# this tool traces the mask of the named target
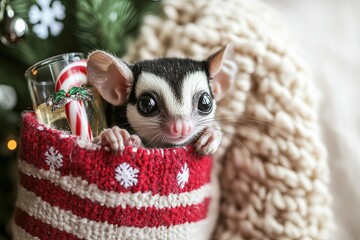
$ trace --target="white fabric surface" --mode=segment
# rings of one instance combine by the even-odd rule
[[[302,54],[309,64],[315,77],[316,83],[322,95],[320,106],[320,117],[323,137],[328,149],[329,161],[331,172],[331,188],[333,195],[333,203],[335,218],[337,222],[336,233],[333,239],[360,239],[360,113],[360,1],[354,0],[337,1],[333,0],[270,0],[266,2],[274,7],[284,19],[298,44]]]

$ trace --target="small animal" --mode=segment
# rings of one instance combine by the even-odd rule
[[[114,151],[123,151],[125,146],[139,147],[141,145],[152,148],[159,148],[181,146],[192,144],[198,153],[203,155],[214,154],[222,140],[222,133],[215,119],[216,102],[222,99],[233,84],[237,71],[237,66],[232,56],[232,46],[228,44],[204,61],[196,61],[191,59],[171,58],[163,58],[140,61],[133,64],[129,64],[114,56],[104,51],[94,51],[89,55],[87,64],[88,82],[95,87],[103,98],[112,105],[111,124],[116,126],[105,130],[93,141],[109,147]]]

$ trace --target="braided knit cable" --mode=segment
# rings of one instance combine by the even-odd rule
[[[129,61],[166,56],[189,57],[197,59],[204,59],[230,41],[235,45],[236,58],[240,71],[233,89],[218,105],[218,116],[232,121],[219,121],[226,135],[218,152],[221,190],[221,199],[219,220],[214,233],[214,239],[329,239],[333,225],[329,185],[329,173],[324,146],[321,142],[317,123],[316,100],[317,94],[312,84],[308,69],[298,56],[292,43],[283,26],[282,22],[270,8],[260,2],[241,0],[184,1],[168,0],[162,4],[163,17],[150,16],[146,18],[139,37],[125,57]]]

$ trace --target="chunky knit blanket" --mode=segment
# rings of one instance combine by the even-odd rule
[[[240,70],[233,90],[218,106],[218,117],[223,130],[226,134],[216,158],[218,164],[216,168],[221,185],[221,197],[219,219],[213,235],[214,239],[330,239],[333,222],[329,189],[329,173],[324,146],[321,142],[317,124],[316,102],[317,94],[312,85],[312,79],[306,66],[298,55],[295,47],[283,26],[282,20],[267,6],[258,1],[236,0],[186,1],[168,0],[162,4],[162,16],[148,16],[141,30],[141,35],[125,57],[129,61],[167,56],[186,57],[204,59],[230,41],[234,44],[237,62]]]
[[[123,239],[208,239],[214,226],[216,213],[210,211],[217,208],[212,202],[213,195],[211,179],[212,158],[195,155],[191,147],[159,149],[126,148],[122,154],[115,154],[80,138],[38,124],[34,112],[24,113],[21,135],[21,148],[18,162],[20,177],[13,227],[14,239]]]
[[[129,50],[125,60],[131,61],[167,56],[186,57],[204,59],[230,41],[235,47],[235,58],[240,71],[233,89],[218,105],[218,118],[225,135],[213,165],[209,158],[194,159],[191,148],[149,151],[144,149],[134,151],[127,149],[124,156],[115,157],[100,149],[84,149],[87,144],[63,133],[56,133],[35,122],[33,114],[25,114],[19,162],[21,177],[14,226],[15,239],[31,239],[31,235],[41,239],[217,239],[330,239],[333,222],[329,189],[329,174],[324,147],[320,139],[317,125],[316,102],[317,93],[312,86],[312,79],[306,66],[299,57],[280,20],[272,10],[260,2],[243,0],[200,0],[188,1],[168,0],[163,3],[161,16],[148,16],[145,20],[140,36]]]

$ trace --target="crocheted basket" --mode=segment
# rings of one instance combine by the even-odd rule
[[[50,128],[38,123],[34,112],[28,112],[23,115],[21,135],[21,146],[18,163],[20,174],[20,179],[13,227],[14,239],[29,239],[35,237],[39,239],[188,239],[208,239],[211,233],[211,217],[209,211],[212,199],[211,178],[212,158],[195,156],[191,147],[163,149],[126,148],[122,154],[115,154],[97,145],[91,145],[75,136]]]

